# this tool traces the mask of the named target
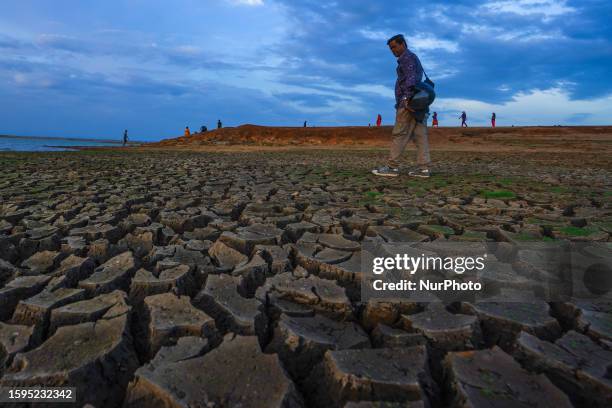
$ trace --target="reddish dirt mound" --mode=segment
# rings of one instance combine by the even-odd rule
[[[297,127],[271,127],[251,125],[244,125],[239,127],[218,129],[204,133],[197,133],[188,138],[182,137],[164,140],[154,145],[163,146],[171,146],[185,144],[205,145],[210,144],[269,145],[327,145],[350,144],[370,144],[387,140],[392,127],[311,127],[305,128]]]
[[[199,146],[231,145],[252,146],[388,146],[392,127],[388,126],[378,127],[272,127],[249,125],[243,126],[219,129],[203,133],[197,133],[188,138],[184,137],[169,139],[147,145],[147,147],[178,147],[195,149]],[[591,150],[608,150],[612,143],[612,127],[607,126],[579,127],[554,127],[511,127],[485,128],[466,128],[450,127],[429,129],[430,143],[435,146],[453,146],[457,148],[473,148],[496,147],[504,149],[524,148],[533,149],[545,148]]]

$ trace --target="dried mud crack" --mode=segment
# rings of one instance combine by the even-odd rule
[[[375,178],[369,170],[385,159],[384,150],[293,150],[270,152],[196,152],[144,149],[136,151],[98,151],[36,154],[0,153],[0,386],[76,386],[78,402],[96,407],[225,407],[530,406],[612,406],[612,302],[603,300],[555,302],[529,300],[510,305],[488,302],[437,303],[364,301],[360,292],[364,242],[423,242],[432,244],[502,242],[499,263],[483,278],[498,291],[525,289],[521,273],[534,270],[528,253],[510,250],[524,242],[580,241],[593,257],[609,257],[612,228],[612,161],[608,155],[579,151],[574,153],[434,151],[434,177],[424,180]]]

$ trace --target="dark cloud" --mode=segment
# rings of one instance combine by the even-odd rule
[[[559,87],[568,91],[573,99],[589,99],[611,94],[612,86],[608,71],[612,63],[612,27],[605,21],[612,11],[611,2],[594,0],[566,3],[574,10],[555,16],[554,0],[545,12],[522,15],[483,7],[484,1],[440,1],[414,0],[407,2],[288,0],[268,0],[265,7],[280,5],[286,19],[286,26],[275,42],[262,44],[252,37],[241,38],[240,27],[236,27],[236,38],[224,38],[219,44],[232,44],[231,39],[253,45],[253,52],[242,55],[229,48],[206,47],[210,38],[186,35],[187,28],[172,19],[172,32],[162,30],[142,16],[151,31],[94,30],[65,34],[40,34],[27,38],[16,38],[14,33],[0,33],[0,92],[12,101],[0,115],[0,123],[11,123],[11,117],[20,117],[19,123],[40,123],[39,133],[64,119],[76,133],[80,126],[94,127],[101,132],[139,122],[143,135],[157,139],[185,126],[213,125],[219,117],[227,124],[254,123],[295,125],[307,120],[313,124],[368,124],[381,112],[387,124],[393,119],[393,97],[384,91],[393,89],[396,63],[386,46],[386,37],[398,33],[406,34],[409,44],[418,54],[436,85],[439,98],[469,99],[498,104],[512,100],[517,94]],[[588,123],[590,116],[586,112],[567,117],[568,123]],[[455,116],[454,111],[438,109],[447,118]]]
[[[11,36],[1,33],[0,34],[0,49],[11,50],[15,50],[29,47],[28,44]]]
[[[284,1],[284,5],[289,8],[298,28],[281,49],[291,51],[291,56],[301,63],[290,72],[329,78],[346,85],[373,82],[390,85],[394,67],[382,35],[380,39],[365,38],[359,31],[365,29],[370,33],[405,33],[410,44],[412,37],[425,35],[439,40],[456,43],[459,51],[451,53],[443,48],[418,50],[423,60],[432,61],[434,66],[428,69],[430,75],[435,79],[442,96],[476,99],[494,103],[506,101],[516,92],[550,88],[561,82],[576,82],[570,90],[575,97],[596,97],[612,92],[612,81],[601,75],[612,63],[612,45],[609,25],[601,19],[612,12],[611,2],[593,1],[577,4],[574,11],[555,17],[544,18],[543,14],[521,15],[504,12],[493,12],[482,9],[474,2],[445,2],[417,1],[390,6],[366,1],[338,2],[326,6],[310,0]],[[353,64],[358,68],[343,75],[319,65],[308,64],[309,57],[324,61],[331,66]],[[444,72],[449,70],[457,74],[445,77]],[[511,92],[501,91],[500,88],[509,88]]]
[[[293,93],[279,93],[274,95],[280,99],[294,102],[303,106],[312,108],[319,107],[327,107],[332,106],[333,103],[339,102],[350,103],[346,98],[339,96],[335,95],[315,94]]]

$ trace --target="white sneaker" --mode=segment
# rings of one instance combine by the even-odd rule
[[[395,177],[399,176],[399,170],[396,168],[392,168],[387,166],[383,166],[379,168],[371,171],[374,175],[386,177]]]
[[[414,177],[425,178],[429,178],[431,175],[431,173],[429,169],[423,169],[419,170],[411,171],[409,173],[409,176]]]

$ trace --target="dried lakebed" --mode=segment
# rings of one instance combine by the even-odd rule
[[[309,151],[263,153],[107,152],[0,154],[0,386],[74,386],[79,403],[100,407],[242,406],[247,407],[391,407],[494,406],[557,407],[612,406],[612,302],[609,297],[548,303],[525,296],[525,302],[467,301],[448,304],[361,299],[359,283],[363,275],[360,260],[364,243],[431,242],[500,242],[507,249],[525,242],[581,241],[594,257],[609,257],[612,226],[611,164],[607,156],[573,154],[434,152],[435,176],[427,180],[374,178],[368,171],[384,159],[385,151]],[[487,284],[502,292],[524,288],[520,268],[506,267],[487,277]]]

